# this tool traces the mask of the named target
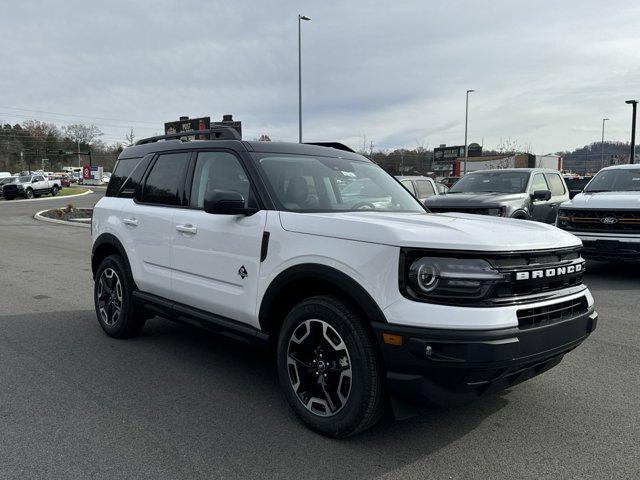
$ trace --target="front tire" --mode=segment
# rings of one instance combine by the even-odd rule
[[[52,196],[56,196],[58,194],[58,190],[59,190],[57,186],[54,185],[51,190],[51,194]]]
[[[337,438],[352,435],[367,429],[377,422],[383,410],[384,399],[382,367],[374,336],[363,319],[349,305],[337,298],[328,296],[316,296],[299,303],[288,314],[279,335],[277,354],[278,373],[281,387],[289,404],[297,416],[311,429],[323,435]]]
[[[132,298],[133,282],[129,276],[122,257],[118,255],[110,255],[102,261],[96,273],[94,287],[94,301],[96,313],[100,325],[107,335],[116,338],[128,338],[138,335],[143,328],[146,318],[135,306]]]
[[[26,199],[30,199],[34,198],[34,193],[32,189],[30,188],[28,189],[27,189],[25,193],[25,197]]]

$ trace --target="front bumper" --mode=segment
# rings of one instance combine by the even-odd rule
[[[489,391],[495,391],[512,386],[545,371],[559,363],[564,354],[577,347],[595,330],[598,316],[591,305],[586,313],[550,324],[534,328],[522,329],[515,327],[492,330],[462,330],[410,327],[381,323],[373,324],[381,349],[387,372],[387,384],[392,393],[396,394],[408,401],[439,405],[451,405],[465,403]],[[383,332],[402,337],[402,345],[391,345],[383,341]]]

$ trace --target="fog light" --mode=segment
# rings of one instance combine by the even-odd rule
[[[427,345],[425,348],[425,354],[428,358],[429,357],[433,354],[433,349],[431,345]]]

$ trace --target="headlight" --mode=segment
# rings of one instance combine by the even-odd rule
[[[421,257],[416,259],[407,259],[406,274],[404,281],[404,293],[412,299],[445,303],[461,303],[482,300],[490,295],[497,284],[507,280],[505,276],[493,268],[486,260],[478,259],[427,257]]]
[[[504,216],[504,209],[502,208],[489,208],[491,209],[486,209],[485,212],[486,215],[495,216]]]

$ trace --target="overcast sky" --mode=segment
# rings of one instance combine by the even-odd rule
[[[244,138],[251,139],[265,133],[275,140],[297,141],[297,14],[302,13],[313,19],[303,24],[304,139],[342,141],[358,149],[365,134],[375,149],[464,143],[465,90],[476,89],[470,97],[469,140],[492,148],[508,137],[540,154],[568,149],[600,140],[602,117],[609,117],[607,139],[629,141],[631,109],[623,100],[640,97],[640,4],[626,0],[518,1],[511,0],[471,1],[336,1],[332,0],[278,1],[187,1],[3,1],[0,17],[0,121],[14,123],[33,118],[57,123],[92,122],[101,128],[108,143],[122,139],[130,126],[138,137],[161,133],[165,121],[176,120],[180,115],[221,117],[226,112],[243,122]]]

